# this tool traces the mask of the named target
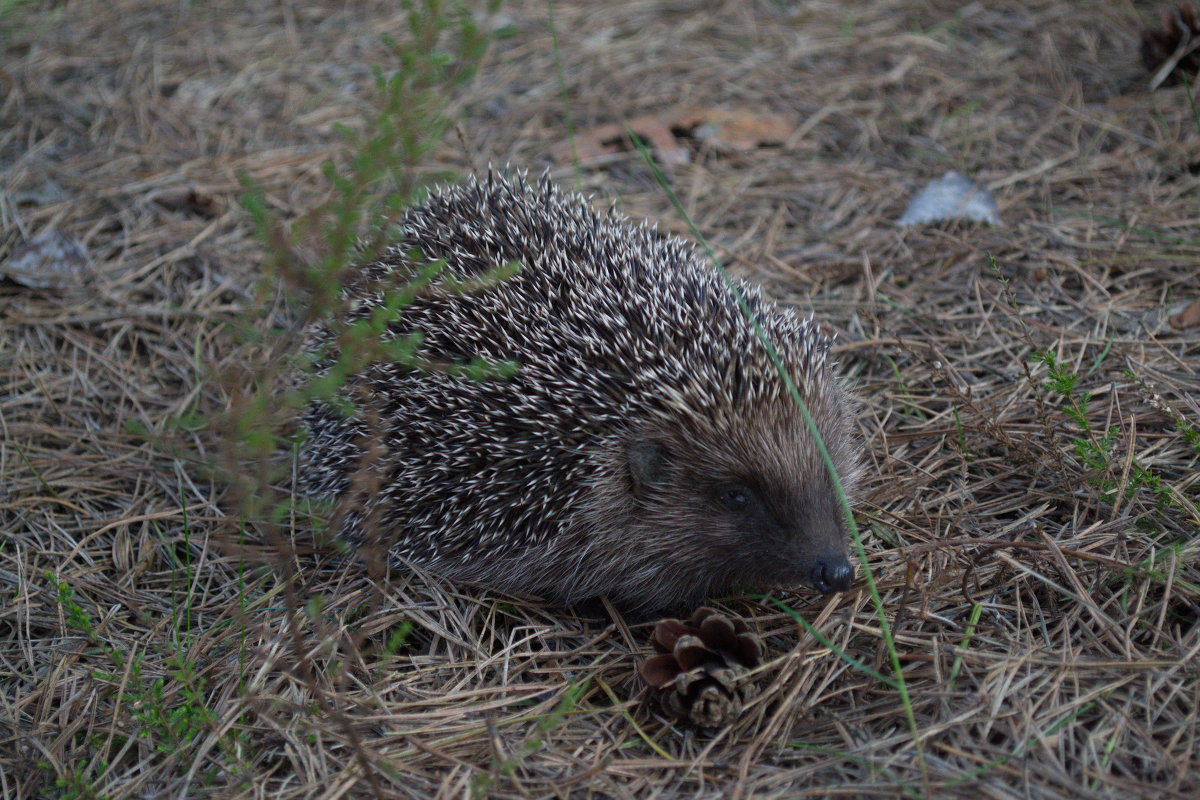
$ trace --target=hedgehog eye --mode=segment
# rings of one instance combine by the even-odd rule
[[[751,501],[751,494],[749,490],[744,487],[736,485],[721,488],[719,495],[719,499],[722,505],[727,509],[731,511],[744,511],[749,505]]]

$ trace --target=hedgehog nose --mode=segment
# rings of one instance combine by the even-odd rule
[[[836,556],[817,559],[810,573],[814,588],[823,593],[829,593],[848,590],[852,586],[853,568],[845,557]]]

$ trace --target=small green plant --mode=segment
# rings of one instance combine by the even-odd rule
[[[286,226],[268,209],[263,190],[244,177],[248,192],[243,201],[264,241],[268,263],[291,294],[304,300],[307,319],[323,316],[337,304],[340,278],[348,267],[378,252],[392,237],[391,220],[417,197],[424,184],[447,176],[441,173],[419,173],[417,169],[442,141],[452,121],[445,112],[449,97],[474,76],[490,39],[467,9],[447,10],[441,0],[404,0],[410,36],[402,41],[386,35],[381,38],[396,62],[393,72],[373,68],[376,105],[358,133],[343,125],[336,128],[346,144],[341,156],[326,162],[322,169],[333,191],[330,200]],[[318,251],[311,255],[297,245],[308,238],[315,239]],[[415,278],[414,289],[432,277],[428,275]],[[490,0],[488,14],[498,8],[498,0]]]
[[[1200,453],[1200,431],[1178,409],[1167,402],[1149,382],[1127,369],[1124,374],[1136,384],[1139,393],[1145,402],[1165,417],[1179,434],[1187,445],[1196,453]]]
[[[147,684],[142,677],[140,658],[134,663],[130,679],[144,686],[140,700],[134,703],[134,715],[143,725],[143,735],[153,740],[155,749],[167,754],[185,751],[202,733],[213,728],[217,722],[217,715],[206,705],[205,680],[197,675],[195,665],[178,654],[167,659],[168,678],[159,678]]]
[[[442,262],[427,261],[414,252],[409,263],[424,265],[383,288],[383,305],[362,319],[346,313],[341,289],[356,266],[375,261],[401,236],[394,224],[404,209],[420,199],[426,185],[452,176],[426,168],[450,129],[449,102],[479,68],[491,37],[477,22],[498,8],[498,0],[486,0],[486,11],[443,0],[402,0],[408,26],[403,35],[382,37],[393,67],[373,69],[374,106],[356,129],[338,127],[344,146],[322,168],[330,189],[327,201],[291,220],[280,215],[266,188],[243,176],[243,203],[263,245],[267,275],[260,288],[261,307],[231,325],[247,357],[220,378],[231,399],[219,426],[223,435],[220,470],[243,520],[270,546],[285,605],[297,613],[287,615],[298,674],[312,688],[313,710],[343,729],[372,795],[383,793],[379,775],[396,773],[398,767],[367,753],[349,719],[329,702],[319,683],[336,679],[348,662],[333,658],[318,666],[313,657],[330,657],[333,648],[308,648],[311,632],[325,642],[334,642],[318,600],[307,608],[289,555],[298,516],[318,541],[325,538],[319,512],[331,510],[290,491],[292,468],[304,436],[296,421],[312,403],[322,403],[349,415],[354,409],[346,386],[349,378],[371,362],[392,362],[414,370],[437,370],[474,379],[502,379],[516,371],[512,364],[466,359],[461,363],[435,363],[421,356],[422,335],[405,331],[399,322],[409,304],[424,293],[477,292],[513,274],[518,266],[506,264],[470,280],[457,280]],[[322,319],[327,334],[321,345],[304,346],[305,330]],[[388,649],[401,649],[409,632],[403,629],[388,639]]]
[[[963,637],[958,647],[947,681],[947,693],[953,693],[962,666],[964,655],[969,648],[983,610],[982,604],[973,602]]]
[[[159,753],[170,755],[186,752],[201,735],[211,732],[217,727],[218,717],[209,705],[206,682],[198,673],[195,663],[187,659],[181,649],[165,657],[167,675],[150,680],[144,673],[145,652],[129,656],[103,638],[93,616],[77,598],[74,588],[48,571],[44,576],[54,590],[56,602],[64,614],[67,628],[86,638],[88,642],[108,663],[92,671],[92,677],[117,689],[121,694],[121,705],[130,710],[133,721],[113,720],[116,730],[128,725],[118,738],[124,740],[135,737],[143,738]],[[108,768],[104,759],[93,759],[91,766],[77,765],[71,775],[56,777],[56,785],[65,797],[97,797],[89,788],[94,776],[79,772],[96,767],[101,773]],[[244,768],[236,754],[240,749],[233,733],[225,733],[220,740],[230,772],[239,773]]]
[[[54,776],[54,786],[58,800],[107,800],[108,795],[97,793],[94,787],[95,780],[93,775],[102,773],[108,769],[108,762],[102,760],[96,764],[86,762],[74,764],[68,774]],[[38,766],[42,771],[53,774],[54,769],[48,762],[38,762]]]
[[[395,362],[417,370],[438,370],[483,380],[511,376],[516,366],[479,359],[454,364],[432,363],[418,355],[423,340],[418,332],[400,333],[396,324],[406,309],[423,292],[473,292],[514,275],[517,265],[504,265],[470,281],[456,281],[441,262],[430,262],[386,289],[385,302],[368,317],[331,327],[325,344],[302,356],[301,331],[316,319],[336,319],[345,277],[356,265],[373,261],[398,235],[392,221],[419,197],[425,183],[447,176],[418,169],[443,141],[452,121],[445,112],[450,97],[476,73],[490,38],[469,10],[437,0],[405,0],[408,28],[405,38],[382,37],[396,64],[394,70],[373,69],[376,104],[359,131],[338,127],[346,147],[322,167],[332,191],[328,201],[288,223],[272,211],[264,189],[243,176],[247,191],[242,200],[264,245],[268,274],[262,293],[281,292],[292,313],[284,320],[251,314],[235,326],[244,344],[259,355],[245,372],[223,376],[233,398],[225,423],[224,472],[246,519],[265,522],[272,529],[289,518],[297,500],[278,489],[291,467],[278,454],[295,450],[297,432],[292,422],[312,402],[322,402],[351,414],[351,400],[341,392],[350,375],[376,360]],[[288,372],[308,378],[294,382],[283,378]],[[492,13],[499,3],[491,0],[486,11]],[[285,538],[267,533],[280,545]]]
[[[1100,431],[1090,421],[1092,392],[1078,390],[1080,378],[1069,366],[1058,359],[1053,350],[1048,348],[1033,352],[1032,361],[1045,365],[1048,375],[1042,386],[1061,397],[1061,408],[1064,414],[1074,425],[1078,435],[1073,441],[1076,456],[1090,474],[1089,481],[1100,490],[1105,502],[1116,501],[1122,469],[1122,464],[1115,463],[1114,450],[1120,430],[1118,426],[1112,425]],[[1128,477],[1124,489],[1124,499],[1128,500],[1142,487],[1148,488],[1162,506],[1173,502],[1170,488],[1159,475],[1134,458],[1129,461]]]

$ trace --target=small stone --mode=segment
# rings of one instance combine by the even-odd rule
[[[901,226],[910,226],[947,219],[964,219],[1002,225],[996,203],[991,193],[955,171],[950,171],[938,178],[929,182],[913,200],[898,221]]]

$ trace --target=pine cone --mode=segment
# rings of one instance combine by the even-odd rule
[[[702,607],[695,611],[688,622],[666,618],[655,625],[652,642],[658,654],[647,659],[640,667],[641,676],[655,691],[663,709],[672,716],[708,728],[718,727],[735,719],[753,694],[753,684],[749,676],[750,670],[761,662],[762,645],[741,619],[732,619],[710,608]]]
[[[1143,32],[1141,42],[1141,54],[1143,62],[1148,70],[1156,72],[1170,59],[1176,56],[1176,51],[1184,44],[1183,54],[1164,82],[1176,82],[1187,76],[1193,76],[1200,72],[1200,6],[1194,3],[1184,3],[1176,7],[1164,9],[1161,14],[1161,26],[1157,29],[1148,29]]]

